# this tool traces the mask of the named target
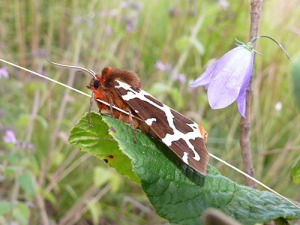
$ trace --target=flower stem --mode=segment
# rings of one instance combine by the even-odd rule
[[[246,118],[241,117],[240,126],[240,142],[242,153],[243,158],[244,172],[251,176],[251,177],[255,177],[255,172],[252,163],[251,151],[250,142],[250,130],[251,126],[250,119],[250,110],[252,94],[252,76],[249,83],[247,88],[246,99]],[[262,0],[251,0],[251,19],[250,36],[249,40],[253,40],[258,34],[259,23],[260,19],[261,13]],[[257,185],[254,181],[247,177],[245,177],[246,185],[252,188],[257,189]],[[253,49],[256,49],[256,43],[253,43]]]
[[[291,61],[292,61],[290,57],[287,52],[279,42],[273,38],[269,36],[265,35],[263,35],[255,37],[252,41],[249,42],[254,43],[257,39],[262,38],[268,38],[274,41],[283,51],[289,59]]]

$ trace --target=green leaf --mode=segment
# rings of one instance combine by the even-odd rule
[[[19,161],[20,161],[21,157],[18,153],[11,153],[8,157],[8,164],[11,165],[18,165]]]
[[[22,202],[18,202],[17,204],[17,208],[24,217],[26,219],[28,219],[30,214],[30,212],[28,206],[26,205]]]
[[[30,122],[31,121],[30,116],[29,114],[22,114],[18,117],[18,121],[17,123],[19,128],[21,129],[27,126]]]
[[[292,169],[291,174],[291,178],[293,179],[294,183],[299,184],[300,184],[300,159]]]
[[[57,200],[53,193],[49,191],[47,191],[43,188],[39,187],[38,190],[38,191],[44,199],[50,202],[51,204],[56,205],[57,205]]]
[[[75,191],[71,185],[67,184],[64,186],[64,187],[66,191],[67,191],[72,198],[73,200],[77,200],[78,198],[78,197]]]
[[[19,168],[18,166],[6,166],[4,172],[5,175],[14,175],[15,173]]]
[[[202,44],[198,39],[194,38],[193,37],[190,41],[194,46],[196,48],[200,55],[203,55],[204,53],[204,48]]]
[[[20,185],[25,191],[28,195],[33,196],[35,192],[35,188],[33,184],[33,182],[31,176],[27,171],[23,171],[23,173],[17,177],[18,182]]]
[[[120,173],[129,177],[134,183],[141,184],[138,177],[133,170],[130,159],[119,149],[118,144],[108,133],[109,128],[106,123],[103,122],[101,118],[98,114],[91,112],[91,123],[94,127],[89,127],[87,114],[85,114],[73,128],[70,133],[69,142],[74,146],[80,148],[84,151],[90,152],[97,157],[104,160],[108,165],[116,169]]]
[[[110,169],[105,168],[101,167],[95,167],[94,170],[94,182],[95,186],[100,187],[107,183],[110,183],[111,187],[111,192],[113,193],[118,191],[121,186],[121,181],[119,173]]]
[[[63,163],[65,159],[65,154],[64,154],[60,152],[55,153],[57,154],[53,154],[50,161],[52,162],[52,165],[57,167]]]
[[[36,115],[35,119],[40,122],[40,123],[44,129],[47,129],[48,127],[48,123],[46,119],[40,115]]]
[[[119,144],[119,146],[124,152],[131,159],[134,170],[141,180],[142,187],[155,209],[157,214],[167,219],[174,224],[201,224],[200,216],[202,215],[204,210],[211,207],[216,208],[244,224],[263,223],[281,217],[285,219],[296,219],[300,218],[300,211],[286,201],[267,191],[258,191],[237,184],[222,175],[213,167],[209,165],[206,178],[185,164],[166,146],[159,140],[154,139],[136,129],[137,142],[133,144],[133,137],[131,129],[128,125],[109,117],[102,117],[107,124],[115,129],[116,133],[110,133]],[[107,129],[100,120],[100,115],[98,124],[105,127],[103,132],[107,134]],[[98,114],[93,113],[93,121]],[[94,128],[87,128],[86,133],[90,129]],[[84,145],[89,145],[88,142]]]
[[[18,202],[17,205],[17,207],[13,210],[13,214],[14,218],[18,220],[22,225],[27,225],[28,223],[29,214],[29,210],[27,206],[23,203],[22,202]]]
[[[292,80],[294,87],[294,95],[298,104],[299,109],[300,107],[300,54],[293,60],[291,70]]]
[[[110,189],[111,193],[116,193],[122,186],[122,180],[121,180],[119,175],[115,173],[110,174],[112,175],[110,180],[111,190]]]
[[[100,203],[89,201],[87,201],[87,204],[89,208],[89,210],[92,216],[93,222],[93,224],[99,224],[99,219],[101,215],[101,208],[99,204]]]
[[[0,216],[3,215],[4,215],[12,210],[13,207],[11,203],[7,201],[3,200],[5,201],[0,201]]]
[[[110,179],[111,175],[110,171],[106,171],[108,170],[102,167],[95,167],[94,170],[94,182],[95,186],[100,187],[104,184],[108,182]]]
[[[190,37],[188,36],[183,36],[177,40],[175,44],[175,48],[178,52],[182,52],[183,50],[189,46],[190,42]]]

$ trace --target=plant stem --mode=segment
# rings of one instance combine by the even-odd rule
[[[51,156],[52,153],[55,148],[58,135],[61,123],[65,110],[66,105],[70,90],[68,89],[67,88],[62,98],[62,100],[57,117],[55,126],[52,138],[50,147],[48,151],[47,158],[46,158],[44,170],[43,169],[39,180],[39,185],[42,186],[44,185],[44,179],[49,166],[49,163]],[[79,30],[78,36],[77,34],[75,53],[74,58],[74,64],[78,64],[79,56],[81,48],[81,42],[82,34]],[[76,71],[72,70],[69,77],[68,78],[67,84],[68,86],[72,86],[75,80],[75,72]]]
[[[252,163],[251,155],[250,140],[250,129],[251,125],[250,120],[250,110],[252,94],[252,76],[247,89],[246,98],[246,118],[241,117],[240,126],[240,143],[242,151],[244,170],[244,172],[248,174],[253,177],[255,177],[255,172]],[[250,41],[257,37],[258,33],[259,24],[261,13],[262,0],[251,0],[251,20],[250,35],[249,39]],[[252,188],[257,189],[256,183],[249,178],[245,177],[246,185]],[[253,48],[256,49],[256,41],[253,45]]]
[[[15,174],[15,176],[14,183],[12,189],[11,199],[10,201],[14,206],[15,207],[16,207],[18,198],[20,185],[19,184],[18,180],[17,180],[19,175],[21,174],[22,170],[21,166],[20,168],[19,166]],[[9,219],[9,224],[12,224],[13,217],[12,214],[9,214],[8,221]]]
[[[26,51],[26,46],[24,42],[25,38],[24,37],[24,23],[25,23],[20,12],[20,11],[23,12],[24,10],[24,6],[25,2],[21,1],[21,4],[19,0],[15,0],[15,19],[16,33],[17,31],[16,37],[18,45],[18,52],[20,59],[20,61],[21,65],[25,67],[26,65],[26,59],[25,55]],[[25,84],[26,82],[26,75],[25,71],[21,71],[20,73],[21,75],[22,83]]]

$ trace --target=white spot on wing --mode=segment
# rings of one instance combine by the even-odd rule
[[[148,103],[161,110],[166,114],[167,121],[170,127],[173,131],[173,134],[166,133],[166,135],[162,140],[167,146],[171,146],[173,141],[178,141],[179,139],[183,139],[188,146],[193,152],[195,156],[193,157],[196,161],[200,161],[200,155],[196,152],[194,147],[191,143],[190,140],[194,140],[199,137],[203,137],[202,136],[199,129],[197,124],[196,123],[188,124],[187,125],[191,127],[193,130],[192,132],[184,133],[180,132],[175,126],[174,121],[174,116],[171,111],[171,109],[167,106],[163,104],[163,106],[159,105],[144,96],[150,95],[148,93],[142,90],[138,92],[131,88],[131,86],[123,82],[119,81],[118,80],[119,86],[115,86],[115,88],[123,88],[128,91],[125,95],[122,95],[122,98],[126,101],[128,101],[132,99],[137,98]],[[187,165],[188,163],[188,153],[184,151],[184,155],[182,159]],[[155,118],[151,118],[144,121],[148,124],[146,121],[150,120],[152,125],[153,119]]]
[[[184,154],[182,158],[182,159],[186,164],[190,164],[188,162],[188,153],[186,152],[184,152]]]
[[[150,118],[146,120],[145,123],[150,126],[151,126],[154,121],[156,121],[156,118]]]
[[[139,111],[137,110],[134,111],[137,113],[139,113]]]

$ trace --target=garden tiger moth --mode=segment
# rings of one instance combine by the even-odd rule
[[[76,66],[68,66],[48,61],[55,65],[87,72],[93,76],[88,87],[93,92],[90,110],[94,99],[96,101],[101,115],[106,115],[101,112],[106,110],[110,116],[130,125],[134,135],[134,143],[136,138],[134,129],[138,128],[143,132],[161,140],[165,144],[185,163],[203,175],[206,175],[206,171],[209,155],[206,143],[207,132],[199,125],[172,109],[162,103],[146,92],[142,90],[140,80],[137,74],[130,71],[105,67],[100,75],[91,70]],[[116,107],[128,112],[128,114],[115,109]],[[96,100],[98,99],[110,104],[109,106]]]

